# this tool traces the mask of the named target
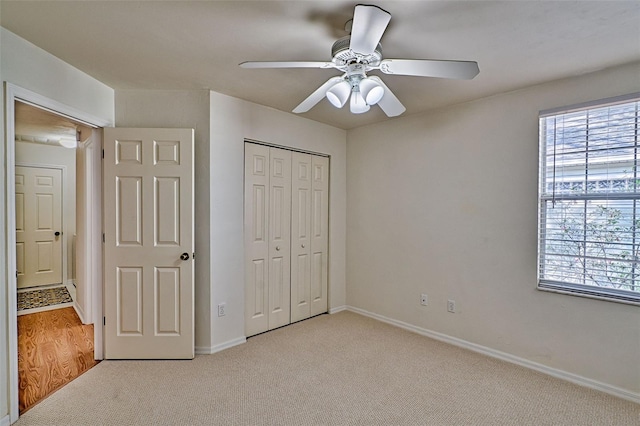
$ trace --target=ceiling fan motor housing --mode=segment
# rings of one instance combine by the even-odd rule
[[[344,66],[356,62],[365,64],[373,67],[378,66],[382,58],[382,50],[380,42],[371,54],[364,55],[350,50],[350,35],[339,39],[332,45],[332,57],[335,64],[339,66]]]

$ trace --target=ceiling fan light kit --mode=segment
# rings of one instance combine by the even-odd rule
[[[352,91],[350,103],[350,111],[355,114],[359,114],[369,111],[370,107],[365,101],[362,95],[359,91]]]
[[[371,105],[378,105],[388,117],[401,115],[406,109],[378,76],[367,76],[367,71],[378,70],[385,74],[459,79],[472,79],[480,72],[476,62],[464,61],[406,59],[383,59],[380,41],[392,16],[388,12],[374,5],[359,5],[355,7],[351,28],[351,35],[337,40],[332,47],[332,62],[294,61],[244,62],[239,65],[243,68],[331,68],[344,72],[343,77],[332,77],[316,90],[293,110],[294,113],[303,113],[308,111],[325,97],[337,108],[342,108],[350,97],[350,111],[355,114],[363,113],[369,110]]]
[[[78,143],[76,139],[70,138],[60,138],[58,142],[60,146],[61,146],[65,148],[72,149],[77,148]]]
[[[384,94],[384,90],[381,85],[371,78],[368,77],[361,80],[359,84],[359,90],[362,96],[368,105],[374,105],[378,103],[382,98]]]
[[[326,92],[326,96],[332,105],[338,108],[342,108],[348,100],[352,90],[352,86],[346,80],[342,80],[334,85]]]

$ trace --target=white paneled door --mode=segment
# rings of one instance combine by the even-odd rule
[[[17,287],[21,288],[52,284],[58,284],[62,282],[62,170],[50,168],[15,166],[16,242]]]
[[[249,336],[304,319],[327,311],[328,193],[328,174],[329,158],[251,143],[245,143],[245,334]]]
[[[291,321],[295,322],[327,311],[328,264],[327,260],[328,250],[328,209],[329,159],[325,157],[300,153],[293,153],[292,163],[292,239],[291,306]]]
[[[311,209],[312,187],[312,155],[295,152],[293,156],[292,203],[291,213],[292,217],[292,251],[291,304],[292,305],[291,320],[293,322],[307,318],[311,316],[310,302],[311,262],[310,258],[311,248]]]
[[[310,316],[318,315],[327,311],[328,303],[327,291],[328,287],[328,230],[329,222],[328,218],[329,166],[329,157],[312,156],[312,165],[311,224],[310,236],[311,240],[310,263],[311,270],[310,287]]]
[[[144,129],[106,128],[104,134],[104,210],[105,242],[104,247],[105,359],[192,359],[194,355],[193,214],[193,129]]]
[[[247,285],[245,293],[246,331],[249,336],[288,324],[290,319],[290,223],[291,183],[291,151],[254,144],[245,144],[245,249],[246,257],[245,270]]]
[[[291,151],[275,148],[269,148],[270,158],[269,206],[268,225],[269,251],[268,255],[269,263],[269,284],[268,288],[269,300],[269,330],[288,324],[290,316],[290,226],[291,180]]]

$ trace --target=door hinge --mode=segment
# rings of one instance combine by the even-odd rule
[[[103,316],[103,326],[106,326],[106,317]]]
[[[105,153],[104,149],[102,149],[102,159],[104,159]]]
[[[102,242],[105,243],[105,233],[103,233],[102,236]]]

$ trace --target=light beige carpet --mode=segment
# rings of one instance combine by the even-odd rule
[[[247,343],[213,355],[199,356],[193,361],[107,361],[101,363],[30,410],[17,422],[19,426],[36,425],[512,425],[639,425],[640,405],[619,399],[513,365],[420,336],[350,312],[343,312],[335,315],[324,315],[248,339]]]

